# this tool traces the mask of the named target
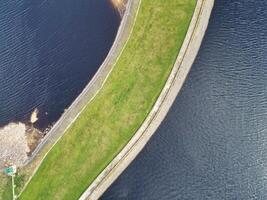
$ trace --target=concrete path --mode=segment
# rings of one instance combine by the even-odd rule
[[[97,200],[105,191],[117,178],[135,158],[145,146],[163,120],[181,89],[184,82],[189,72],[200,47],[207,28],[211,12],[214,4],[214,0],[198,0],[195,11],[182,47],[177,58],[176,62],[165,86],[150,113],[142,125],[131,140],[124,148],[103,171],[88,188],[80,198],[80,200]]]
[[[130,36],[135,17],[136,9],[137,11],[138,1],[129,0],[129,1],[120,26],[115,40],[111,49],[105,60],[93,78],[90,82],[72,104],[60,118],[33,152],[31,156],[24,162],[24,166],[30,164],[38,156],[42,158],[44,157],[64,134],[66,131],[73,123],[86,106],[86,105],[92,101],[92,100],[103,86],[107,78],[111,72],[115,64],[118,60]]]
[[[61,138],[67,130],[73,123],[79,115],[85,108],[94,98],[103,86],[116,63],[119,59],[129,39],[132,32],[133,24],[135,23],[136,15],[138,8],[139,4],[139,0],[128,0],[127,6],[120,26],[115,40],[111,49],[105,60],[93,78],[83,91],[57,122],[52,128],[46,136],[32,153],[32,155],[24,162],[24,166],[28,165],[34,170],[18,196],[24,191],[30,181],[37,171],[41,164],[43,160],[53,147]]]

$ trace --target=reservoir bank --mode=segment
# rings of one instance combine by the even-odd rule
[[[53,198],[53,193],[55,192],[62,197],[70,199],[77,198],[95,178],[112,160],[121,150],[121,147],[126,145],[141,125],[161,92],[169,76],[183,42],[189,26],[196,3],[194,0],[186,2],[182,0],[174,1],[159,1],[149,0],[139,4],[141,8],[130,38],[119,59],[103,87],[97,94],[95,98],[85,107],[77,119],[60,140],[54,146],[43,161],[33,177],[20,196],[23,199],[28,199],[33,196],[40,196],[40,194],[46,198]],[[51,171],[53,175],[55,165],[57,166],[58,172],[56,177],[48,175]],[[65,152],[61,149],[72,149],[74,142],[76,145],[73,151]],[[45,181],[51,185],[51,190],[47,191]],[[162,38],[161,42],[153,43],[159,36]],[[150,49],[151,45],[155,47],[153,52],[145,50]],[[34,187],[41,182],[44,187]],[[136,55],[135,59],[131,59],[134,51]],[[60,187],[65,183],[70,183],[65,187]],[[41,174],[46,173],[47,179]],[[157,60],[166,61],[163,64]],[[81,167],[85,170],[76,170]],[[77,179],[77,172],[79,173],[79,179]],[[125,58],[129,64],[125,64]],[[156,69],[157,73],[151,73]],[[54,182],[57,186],[53,188]],[[146,35],[146,40],[142,39]],[[138,45],[142,41],[142,46]],[[122,94],[127,94],[122,98]],[[139,104],[141,100],[144,104]],[[83,149],[83,154],[79,153]],[[82,162],[77,162],[77,158]],[[130,73],[122,73],[126,71]],[[130,81],[134,78],[134,82]],[[115,124],[113,120],[117,120]],[[144,60],[144,57],[149,59]]]
[[[148,200],[161,199],[167,200],[180,199],[209,200],[220,199],[224,200],[233,199],[267,199],[266,179],[267,159],[267,78],[267,13],[266,8],[267,4],[266,0],[244,1],[237,0],[229,1],[223,1],[217,0],[215,3],[209,26],[197,58],[186,81],[182,90],[164,121],[143,151],[102,197],[101,200],[144,199]]]
[[[80,200],[84,200],[88,199],[93,200],[97,200],[104,192],[118,177],[127,167],[141,151],[147,143],[163,120],[180,90],[190,70],[199,49],[207,27],[214,2],[213,0],[199,0],[196,4],[191,20],[190,25],[188,26],[186,35],[183,41],[182,47],[180,48],[171,72],[158,98],[150,112],[142,124],[128,143],[112,161],[101,173],[87,189],[79,199]],[[138,3],[141,4],[142,0]]]
[[[24,123],[30,131],[37,130],[37,133],[46,134],[53,125],[81,92],[94,75],[107,55],[115,39],[121,19],[120,14],[110,1],[100,1],[96,0],[84,1],[76,1],[72,0],[60,1],[26,0],[20,0],[16,1],[0,1],[0,97],[0,132],[4,134],[11,129],[6,125],[21,127],[21,130],[24,134],[25,128],[18,123]],[[30,118],[34,119],[34,124],[30,123]]]

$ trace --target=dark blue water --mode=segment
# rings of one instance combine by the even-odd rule
[[[20,121],[27,120],[32,112],[35,108],[39,108],[39,120],[36,125],[40,128],[43,128],[57,120],[65,109],[70,105],[90,80],[100,66],[107,54],[114,40],[120,21],[120,17],[118,13],[112,6],[109,0],[0,0],[0,125],[2,126],[12,121]]]
[[[217,0],[215,6],[204,42],[197,58],[183,89],[165,120],[149,143],[137,158],[103,196],[101,200],[209,200],[234,200],[267,199],[267,0]]]

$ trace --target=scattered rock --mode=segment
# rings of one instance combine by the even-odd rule
[[[33,124],[38,121],[38,112],[39,112],[37,108],[35,109],[34,109],[33,113],[31,115],[30,122]]]
[[[28,153],[29,156],[33,150],[36,148],[40,141],[43,137],[43,133],[37,129],[32,126],[27,126],[26,129],[26,137],[28,146],[30,150]]]
[[[11,165],[13,164],[19,166],[21,166],[28,157],[27,153],[31,152],[28,146],[26,135],[26,125],[22,123],[11,123],[6,126],[0,129],[0,168],[4,167],[7,164]]]
[[[125,11],[127,4],[128,0],[111,0],[111,1],[114,6],[119,12],[121,17],[122,17]]]

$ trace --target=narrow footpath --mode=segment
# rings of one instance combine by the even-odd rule
[[[141,151],[155,132],[167,114],[176,97],[179,93],[196,57],[199,50],[207,28],[214,3],[214,0],[198,0],[187,34],[172,71],[159,97],[149,115],[134,136],[124,148],[102,172],[81,196],[79,200],[97,200],[130,164]]]

